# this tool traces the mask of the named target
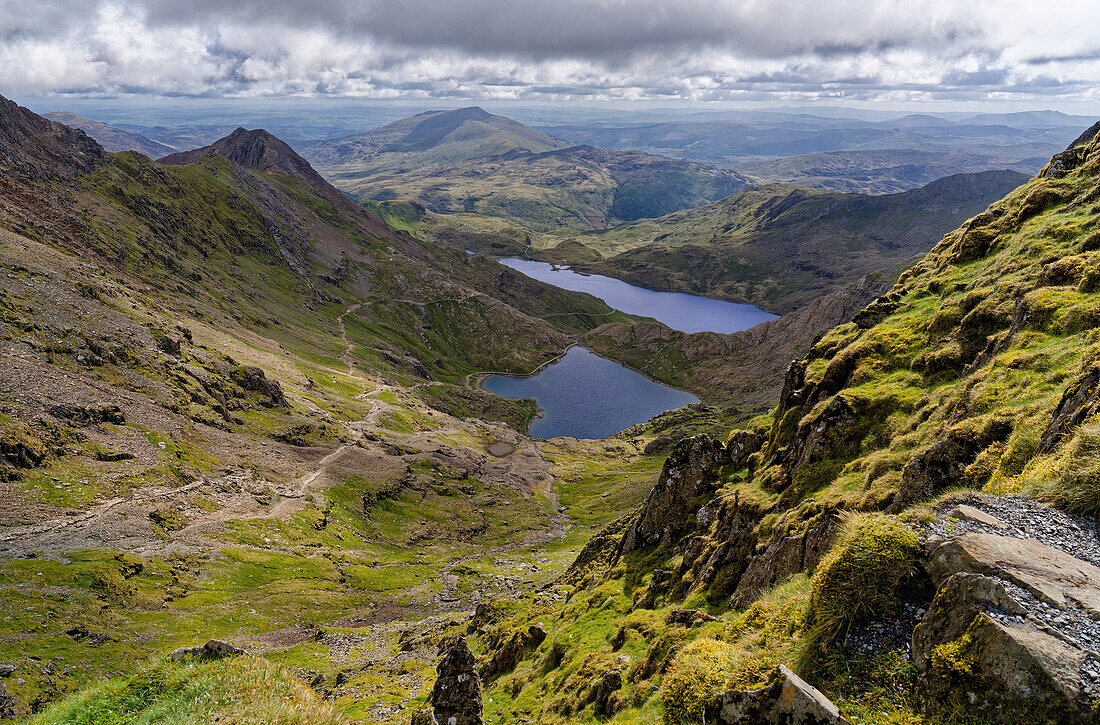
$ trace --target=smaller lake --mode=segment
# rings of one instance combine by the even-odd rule
[[[619,432],[637,423],[645,422],[657,414],[700,401],[693,394],[663,385],[615,362],[603,358],[584,348],[574,346],[562,358],[531,377],[488,376],[481,384],[485,389],[506,398],[534,398],[544,415],[535,419],[530,426],[530,436],[544,439],[560,436],[580,438],[602,438]]]
[[[501,263],[530,277],[567,290],[585,292],[601,299],[610,306],[625,313],[653,318],[674,329],[689,333],[709,331],[723,333],[738,332],[779,317],[752,305],[733,303],[690,294],[658,291],[640,287],[606,276],[581,274],[569,269],[543,262],[513,258],[501,258]]]

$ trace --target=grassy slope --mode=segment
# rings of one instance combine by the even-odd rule
[[[1100,360],[1100,236],[1100,140],[1099,136],[1067,155],[1075,169],[1063,177],[1037,178],[947,237],[856,323],[839,326],[820,340],[803,363],[806,384],[759,427],[770,432],[769,444],[751,462],[745,482],[726,474],[712,503],[747,515],[751,540],[763,543],[797,533],[839,510],[877,512],[896,500],[904,465],[943,439],[978,443],[963,476],[945,486],[1033,494],[1086,514],[1097,511],[1096,417],[1071,430],[1053,451],[1036,453],[1039,440],[1064,392]],[[911,565],[912,536],[880,514],[848,515],[837,545],[811,577],[800,573],[763,592],[753,603],[731,608],[728,601],[742,557],[684,597],[700,563],[737,542],[701,525],[686,543],[614,557],[623,525],[612,525],[593,541],[595,560],[611,567],[580,569],[561,583],[563,601],[514,608],[497,622],[503,633],[536,621],[548,623],[547,641],[512,672],[490,683],[487,695],[501,712],[494,722],[601,722],[589,695],[605,671],[619,668],[624,682],[612,722],[700,722],[702,707],[725,688],[757,686],[776,663],[795,665],[858,723],[921,723],[910,665],[890,657],[866,659],[835,644],[836,611],[847,621],[895,606],[900,579]],[[704,606],[719,620],[690,629],[664,623],[671,609]],[[815,432],[825,431],[816,454],[799,462],[788,454]],[[854,414],[849,423],[826,422],[841,399]],[[655,568],[673,572],[672,582],[656,590]],[[860,592],[847,585],[855,571],[866,578]],[[904,515],[921,516],[919,504]],[[964,713],[949,722],[968,722]],[[943,487],[921,495],[942,495]]]
[[[569,237],[563,255],[586,271],[606,273],[646,287],[688,292],[753,304],[784,313],[866,275],[900,267],[928,249],[941,235],[1023,182],[1026,177],[1012,172],[989,172],[972,176],[948,177],[911,192],[877,197],[808,190],[784,184],[751,188],[711,205],[627,224],[604,232]],[[604,259],[592,262],[577,256],[577,243],[600,254]],[[536,254],[548,259],[560,256],[552,247]]]

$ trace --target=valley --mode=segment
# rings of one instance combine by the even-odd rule
[[[1065,118],[896,119],[856,124],[773,117],[733,131],[720,121],[655,128],[532,128],[475,107],[422,113],[360,133],[290,145],[269,131],[231,127],[207,144],[163,154],[80,117],[57,115],[88,134],[0,98],[0,628],[0,718],[50,725],[81,722],[427,723],[458,708],[476,723],[736,723],[785,721],[792,698],[833,723],[1092,722],[1100,689],[1095,625],[1097,318],[1100,123],[1065,145]],[[942,154],[901,171],[899,150]],[[229,658],[189,649],[215,638]],[[92,138],[100,133],[131,147],[110,152]],[[675,134],[694,158],[670,158]]]

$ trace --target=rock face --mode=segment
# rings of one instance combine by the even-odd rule
[[[911,650],[914,663],[920,668],[924,702],[930,713],[960,707],[997,723],[1093,723],[1093,710],[1100,701],[1100,569],[1091,561],[1100,560],[1100,546],[1094,525],[1027,500],[979,498],[953,507],[930,528],[925,568],[937,591],[934,601],[913,633]]]
[[[805,682],[785,666],[781,664],[772,674],[766,687],[760,690],[746,691],[733,690],[723,694],[719,706],[707,712],[705,722],[717,725],[848,725],[849,721],[841,716],[837,707],[820,692]]]
[[[678,540],[682,534],[692,527],[696,512],[707,497],[716,491],[719,471],[731,460],[723,444],[709,436],[695,436],[677,442],[665,462],[660,478],[644,504],[638,516],[624,536],[622,547],[624,553],[645,547]]]
[[[218,659],[246,654],[245,650],[236,647],[223,641],[213,639],[200,646],[178,648],[170,654],[171,659],[179,661],[191,657],[202,659]]]
[[[1067,433],[1071,432],[1073,428],[1094,414],[1100,401],[1100,366],[1092,365],[1064,394],[1052,416],[1052,420],[1042,435],[1036,453],[1041,454],[1048,453],[1056,449]]]
[[[459,638],[446,651],[441,662],[437,667],[437,679],[430,696],[430,700],[436,721],[441,725],[482,725],[482,704],[480,682],[473,653],[463,638]]]
[[[259,393],[264,396],[272,407],[289,407],[285,399],[284,394],[278,382],[267,378],[263,370],[254,366],[233,367],[230,372],[231,378],[243,389]]]
[[[539,646],[546,639],[546,633],[541,626],[533,625],[526,630],[514,633],[495,653],[493,657],[481,667],[480,674],[482,678],[487,679],[512,671],[520,661]]]

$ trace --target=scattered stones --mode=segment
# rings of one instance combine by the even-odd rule
[[[449,646],[437,668],[437,679],[430,695],[430,700],[436,721],[442,725],[483,725],[480,680],[475,667],[475,658],[464,638],[457,638],[455,642]]]
[[[720,705],[707,710],[705,722],[715,725],[850,725],[848,721],[839,714],[838,708],[819,691],[801,679],[784,665],[780,665],[771,675],[764,689],[748,691],[733,690],[722,694]]]
[[[111,636],[101,633],[92,632],[82,625],[78,625],[66,630],[65,634],[71,637],[76,641],[80,641],[90,645],[95,646],[112,641],[116,641]]]
[[[220,640],[211,639],[201,646],[178,648],[169,655],[173,660],[180,661],[190,657],[201,659],[219,659],[232,656],[246,655],[246,651]]]

